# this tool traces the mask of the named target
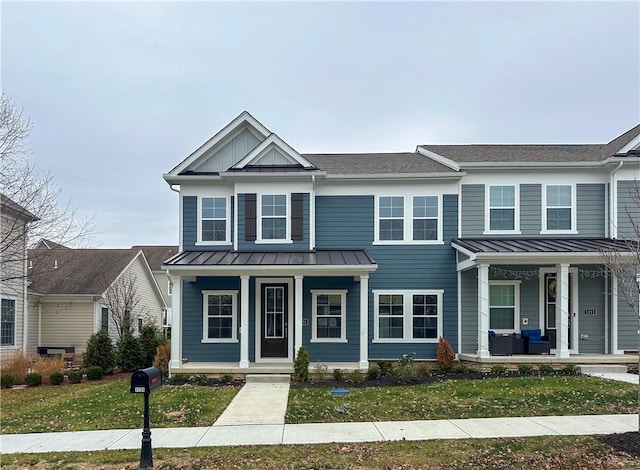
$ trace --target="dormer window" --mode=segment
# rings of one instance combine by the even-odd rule
[[[199,200],[200,205],[199,212],[200,216],[199,219],[198,242],[201,244],[222,244],[229,243],[230,238],[229,215],[229,198],[225,197],[201,197]]]

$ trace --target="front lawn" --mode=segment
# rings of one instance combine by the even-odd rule
[[[107,380],[70,385],[2,390],[2,405],[0,429],[2,433],[19,433],[141,428],[143,412],[143,396],[130,394],[130,380]],[[191,385],[179,386],[165,386],[150,395],[150,417],[152,427],[211,426],[231,401],[239,389],[231,386],[217,387],[207,387]]]
[[[637,409],[637,389],[636,385],[583,376],[532,376],[526,377],[492,378],[477,380],[446,380],[428,384],[405,386],[351,388],[347,396],[332,396],[329,388],[315,388],[291,389],[286,418],[288,423],[367,421],[389,421],[497,417],[636,413]]]

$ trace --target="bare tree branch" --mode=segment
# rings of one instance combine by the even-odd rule
[[[129,272],[126,272],[115,281],[109,288],[104,296],[104,304],[109,310],[109,318],[113,325],[119,341],[125,333],[134,333],[136,319],[140,318],[147,322],[149,318],[149,311],[147,305],[142,302],[142,299],[138,292],[136,276]]]

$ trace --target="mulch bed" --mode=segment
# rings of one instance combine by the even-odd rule
[[[630,432],[606,435],[603,436],[599,439],[604,443],[618,450],[629,454],[636,457],[640,457],[640,432]]]

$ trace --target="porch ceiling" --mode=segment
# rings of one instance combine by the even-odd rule
[[[623,254],[637,252],[638,247],[635,241],[604,238],[541,238],[458,238],[451,240],[452,247],[469,258],[458,263],[458,270],[468,269],[475,266],[479,262],[512,264],[519,263],[550,263],[555,264],[560,262],[577,263],[602,263],[603,253],[617,252]]]
[[[336,273],[344,275],[363,274],[375,271],[378,266],[365,250],[316,250],[314,251],[184,251],[165,261],[162,267],[175,272],[183,271],[191,274],[204,271],[210,274],[217,273],[226,275],[234,273],[251,274],[257,273],[264,274],[291,274],[295,273],[304,274],[330,275]]]

